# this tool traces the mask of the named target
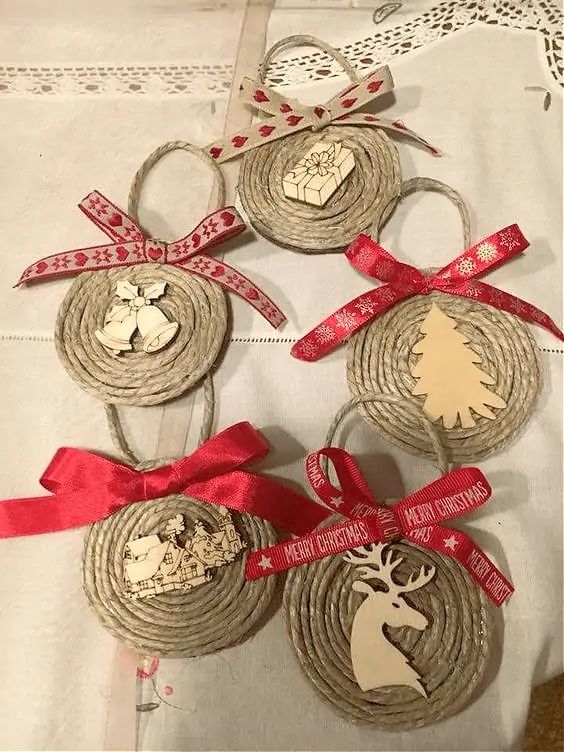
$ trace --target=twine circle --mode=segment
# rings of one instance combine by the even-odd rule
[[[400,651],[420,678],[426,697],[410,686],[390,685],[362,692],[355,679],[351,656],[351,634],[355,614],[367,596],[352,589],[356,567],[343,559],[345,553],[325,558],[290,570],[285,583],[283,605],[288,633],[301,667],[321,696],[346,718],[373,724],[383,730],[408,730],[432,724],[456,714],[468,704],[484,679],[491,651],[493,617],[489,602],[464,569],[452,558],[405,541],[396,541],[384,547],[384,556],[390,549],[394,559],[401,558],[401,562],[394,570],[393,581],[403,586],[424,565],[426,572],[431,566],[436,569],[433,578],[423,587],[401,595],[407,604],[426,617],[428,625],[421,631],[406,626],[396,627],[374,623],[374,640],[384,638]],[[368,392],[350,400],[337,413],[328,430],[325,445],[330,446],[346,416],[355,409],[372,404],[401,402],[400,398],[380,393]],[[405,409],[415,424],[420,424],[435,448],[437,465],[442,475],[448,471],[448,464],[436,430],[414,401],[405,401]],[[386,586],[377,579],[370,579],[370,586],[375,590],[386,591]],[[321,528],[343,520],[338,514],[321,523]]]
[[[401,179],[399,157],[395,144],[379,129],[361,127],[332,125],[321,132],[303,131],[263,145],[246,153],[242,158],[238,187],[240,199],[251,224],[262,236],[283,247],[309,254],[339,251],[374,223],[383,224],[393,209],[400,191]],[[356,166],[323,207],[317,207],[287,198],[283,192],[282,179],[301,157],[320,140],[329,143],[340,142],[353,152]]]
[[[252,225],[260,234],[280,246],[308,254],[340,251],[361,232],[367,230],[373,222],[383,225],[393,209],[401,189],[401,176],[399,156],[395,145],[380,128],[329,125],[327,113],[313,130],[303,131],[260,146],[244,154],[241,161],[238,189],[241,202]],[[352,150],[355,160],[355,168],[322,208],[287,198],[283,192],[282,179],[312,146],[321,140],[329,144],[342,141],[343,146]],[[358,81],[358,74],[342,54],[322,40],[309,35],[295,35],[279,40],[265,55],[258,72],[259,82],[264,82],[269,65],[275,54],[303,45],[316,46],[337,61],[352,82]]]
[[[473,462],[498,452],[515,438],[532,415],[539,389],[541,374],[536,345],[526,326],[513,316],[476,301],[439,292],[423,296],[416,296],[401,302],[377,318],[351,338],[347,350],[347,382],[352,395],[360,395],[366,392],[381,392],[402,398],[417,399],[422,407],[426,397],[413,397],[412,391],[417,381],[411,372],[421,356],[413,353],[413,346],[421,339],[420,326],[434,302],[448,315],[457,321],[457,331],[469,338],[468,346],[482,359],[479,368],[496,380],[488,388],[507,402],[505,409],[495,410],[496,418],[490,419],[474,414],[475,427],[445,429],[440,419],[435,426],[451,461],[459,463]],[[384,438],[413,454],[424,456],[435,455],[427,432],[414,422],[403,403],[379,403],[365,403],[358,408],[364,419],[373,424]]]
[[[220,285],[168,265],[151,263],[124,268],[117,268],[83,273],[76,278],[60,306],[55,327],[55,344],[60,358],[66,370],[81,388],[106,403],[147,406],[159,404],[180,395],[199,382],[219,358],[228,329],[228,306],[226,297]],[[132,338],[133,350],[114,355],[95,338],[95,331],[103,328],[106,312],[115,301],[115,285],[120,279],[142,287],[156,281],[168,282],[166,292],[156,303],[169,320],[181,324],[176,337],[160,352],[146,353],[141,348],[141,337],[137,331]]]
[[[226,295],[220,285],[168,264],[149,263],[82,273],[76,278],[60,306],[55,327],[55,342],[58,354],[66,370],[81,388],[106,403],[145,406],[163,403],[180,395],[198,383],[213,367],[220,355],[228,329],[228,305]],[[180,324],[177,336],[160,351],[148,353],[142,350],[139,332],[135,333],[131,341],[134,350],[113,354],[95,338],[95,330],[103,329],[106,312],[116,302],[115,287],[117,281],[127,281],[140,287],[155,282],[168,282],[165,294],[155,302],[169,320]],[[163,157],[175,150],[185,151],[195,156],[211,168],[214,177],[213,192],[217,209],[225,204],[225,182],[220,169],[213,159],[201,149],[183,141],[171,141],[157,148],[143,162],[132,181],[128,202],[128,213],[139,224],[138,209],[143,186],[147,175]]]
[[[353,590],[354,567],[343,560],[342,555],[327,558],[290,570],[285,585],[283,604],[288,632],[301,667],[318,692],[343,716],[370,723],[384,730],[407,730],[428,725],[452,716],[464,708],[484,679],[490,653],[492,622],[491,610],[484,596],[454,559],[399,541],[390,545],[395,557],[403,557],[403,561],[394,571],[394,581],[403,584],[423,565],[436,567],[433,579],[422,588],[402,596],[410,605],[427,618],[428,624],[425,630],[384,627],[387,639],[403,653],[420,676],[427,694],[426,698],[408,686],[389,686],[363,692],[355,681],[350,654],[350,639],[354,615],[366,596]],[[334,516],[322,525],[335,523],[340,518]],[[372,583],[376,590],[379,584],[375,579]]]
[[[106,629],[131,648],[143,654],[165,657],[193,657],[218,651],[243,641],[258,628],[272,600],[276,584],[276,576],[250,582],[245,579],[245,563],[248,552],[254,549],[274,545],[277,541],[274,529],[269,523],[251,515],[230,511],[233,521],[247,547],[232,563],[219,567],[210,581],[188,590],[178,590],[143,599],[133,600],[125,596],[123,556],[125,544],[136,536],[163,533],[167,520],[179,513],[185,517],[186,534],[190,534],[196,520],[200,520],[213,532],[217,531],[221,508],[180,494],[155,500],[130,504],[107,519],[92,525],[85,537],[82,566],[83,587],[90,605]],[[158,463],[146,463],[143,467],[154,467]]]

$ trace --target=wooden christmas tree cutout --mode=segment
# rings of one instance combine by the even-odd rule
[[[134,599],[151,597],[158,594],[175,590],[190,589],[211,580],[213,574],[210,570],[233,562],[238,554],[246,547],[234,526],[232,518],[228,510],[220,507],[219,532],[210,533],[199,519],[195,523],[193,532],[182,545],[177,538],[185,529],[184,519],[181,513],[169,519],[164,530],[164,540],[157,534],[134,538],[126,544],[123,552],[125,589],[127,597]]]
[[[390,548],[384,558],[382,553],[387,544],[378,543],[354,549],[344,556],[344,560],[356,566],[355,575],[361,579],[355,579],[352,586],[354,590],[364,593],[368,596],[355,613],[351,635],[351,656],[354,676],[362,691],[367,691],[387,686],[410,686],[423,696],[427,696],[418,674],[401,651],[390,642],[383,631],[384,626],[397,627],[409,626],[422,632],[428,625],[427,618],[407,603],[401,594],[421,588],[434,577],[435,567],[430,567],[427,572],[423,565],[417,575],[412,574],[404,585],[399,585],[392,580],[392,572],[402,562],[402,558],[393,559],[393,552]],[[380,580],[389,589],[385,592],[375,590],[365,581],[370,579]]]
[[[127,281],[118,281],[116,285],[116,296],[123,302],[112,306],[106,314],[103,329],[94,331],[95,336],[107,349],[116,354],[132,350],[131,339],[137,329],[143,338],[142,349],[148,353],[157,352],[167,345],[175,336],[179,328],[178,322],[170,322],[162,311],[151,302],[165,294],[167,282],[157,282],[146,285],[142,294],[137,286]]]
[[[461,428],[470,428],[476,425],[472,412],[488,419],[495,419],[496,415],[489,407],[502,409],[507,406],[504,400],[485,386],[495,384],[495,379],[474,365],[481,362],[480,356],[466,344],[471,341],[461,332],[456,331],[457,322],[444,313],[434,302],[420,327],[420,332],[425,336],[415,344],[412,351],[422,356],[412,370],[412,374],[418,381],[411,392],[415,396],[426,395],[423,409],[433,422],[442,418],[445,429],[452,429],[459,419]]]

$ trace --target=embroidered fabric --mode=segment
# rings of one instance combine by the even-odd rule
[[[378,29],[374,35],[337,47],[360,73],[426,46],[448,35],[478,23],[536,32],[542,36],[547,65],[552,76],[560,85],[564,85],[564,69],[562,55],[564,35],[562,31],[564,13],[556,0],[479,0],[472,2],[447,1],[437,2],[414,18],[385,29]],[[102,95],[165,95],[188,96],[205,92],[216,95],[229,93],[233,66],[225,64],[166,64],[162,65],[86,66],[0,66],[0,95],[54,95],[71,94]],[[324,53],[318,51],[272,62],[266,82],[276,85],[296,85],[332,77],[341,73],[338,64],[328,60]]]
[[[478,0],[474,2],[461,2],[457,0],[447,0],[442,2],[434,2],[432,6],[415,17],[402,23],[395,23],[389,28],[378,30],[374,34],[354,42],[337,47],[357,69],[362,72],[423,47],[457,31],[467,28],[476,23],[482,23],[515,29],[535,31],[543,37],[547,64],[554,79],[564,85],[564,71],[562,58],[563,36],[562,30],[563,16],[562,8],[556,0]],[[298,65],[295,58],[272,62],[266,83],[282,85],[296,85],[340,75],[340,67],[321,52],[317,51],[306,55],[300,55]]]

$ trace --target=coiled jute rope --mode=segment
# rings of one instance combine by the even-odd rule
[[[82,273],[74,281],[59,309],[55,331],[55,344],[63,365],[75,381],[87,392],[107,403],[144,406],[159,404],[179,396],[200,382],[220,357],[228,327],[228,303],[223,289],[217,284],[169,265],[148,263],[133,266]],[[103,328],[107,311],[115,301],[115,284],[122,280],[142,287],[152,282],[168,282],[165,295],[158,300],[158,306],[170,320],[181,324],[176,336],[161,352],[147,353],[140,348],[140,336],[137,331],[132,340],[133,350],[114,355],[95,338],[95,330]],[[224,179],[218,166],[205,152],[185,142],[177,141],[163,144],[146,159],[133,179],[129,195],[128,212],[138,222],[138,206],[143,183],[148,173],[159,160],[174,150],[184,150],[198,157],[213,169],[218,208],[225,204]]]
[[[539,389],[541,374],[536,345],[526,326],[516,317],[480,302],[440,292],[434,292],[429,295],[412,297],[394,306],[356,334],[349,341],[347,357],[347,382],[352,395],[379,392],[411,400],[416,380],[411,371],[420,357],[413,353],[413,346],[421,339],[420,326],[434,302],[457,323],[457,331],[468,337],[470,347],[481,357],[480,368],[496,380],[489,388],[507,402],[507,406],[490,419],[475,415],[475,426],[470,428],[456,427],[446,430],[440,420],[435,427],[451,461],[462,463],[477,460],[498,452],[515,438],[531,416]],[[433,452],[428,433],[413,421],[403,399],[396,402],[378,402],[362,405],[360,411],[364,418],[375,425],[384,438],[414,454],[432,457]],[[465,249],[471,245],[468,211],[462,198],[447,185],[428,178],[414,178],[403,183],[402,198],[417,190],[432,190],[448,196],[459,209],[463,224]],[[378,240],[378,224],[372,228],[373,236]]]
[[[429,624],[422,632],[406,627],[385,629],[386,638],[403,654],[421,678],[427,698],[408,686],[389,686],[363,692],[355,681],[350,654],[350,640],[353,618],[365,597],[352,589],[355,568],[344,561],[342,555],[330,557],[290,570],[285,587],[283,603],[288,631],[301,667],[322,697],[347,718],[371,723],[384,730],[407,730],[432,724],[455,714],[467,705],[483,681],[490,653],[492,617],[486,598],[456,561],[440,554],[405,542],[395,542],[389,546],[395,557],[404,559],[394,571],[394,581],[402,584],[422,566],[435,568],[435,575],[428,584],[403,596],[410,605],[427,618]],[[324,445],[330,445],[341,422],[352,409],[374,402],[399,403],[401,398],[380,394],[365,394],[350,401],[337,413]],[[410,414],[413,424],[422,424],[434,446],[438,448],[438,464],[442,474],[448,469],[437,433],[412,400],[404,404],[405,412]],[[332,524],[340,519],[336,514],[322,525]]]
[[[126,543],[136,537],[163,533],[168,520],[178,514],[184,515],[187,536],[191,534],[195,521],[200,519],[212,533],[218,530],[221,508],[180,494],[156,500],[133,503],[101,522],[94,524],[86,534],[83,555],[83,587],[90,605],[104,626],[117,638],[140,653],[153,656],[188,657],[214,652],[241,642],[259,627],[272,600],[276,584],[275,576],[251,582],[244,577],[246,557],[250,550],[275,544],[277,540],[274,528],[262,519],[250,515],[231,512],[232,519],[246,546],[245,551],[232,563],[218,568],[211,581],[188,590],[176,590],[144,599],[132,600],[125,595],[123,552]],[[157,467],[170,461],[139,462],[129,447],[118,422],[115,442],[140,471]],[[211,422],[206,415],[200,440],[208,439]],[[211,379],[207,379],[204,388],[211,389]]]
[[[238,188],[241,201],[251,223],[261,235],[281,246],[309,254],[339,251],[370,226],[373,220],[382,225],[392,210],[400,192],[401,180],[399,157],[396,147],[380,128],[331,125],[322,131],[300,132],[261,146],[246,153],[242,158]],[[352,150],[355,158],[355,168],[322,208],[289,199],[283,194],[282,179],[312,146],[320,140],[329,143],[341,142],[343,146]],[[352,82],[358,81],[357,72],[337,50],[313,36],[297,35],[282,40],[274,45],[266,54],[259,68],[259,81],[263,82],[271,59],[278,52],[302,45],[312,45],[326,52],[340,64]]]

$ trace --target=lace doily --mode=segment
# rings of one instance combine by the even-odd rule
[[[475,1],[447,0],[436,4],[413,19],[337,48],[347,57],[358,71],[362,72],[423,47],[442,38],[479,22],[514,29],[535,31],[543,36],[547,64],[554,79],[562,85],[564,77],[562,53],[564,35],[562,31],[563,11],[556,0],[479,0]],[[233,71],[231,65],[165,64],[161,65],[32,66],[10,65],[0,66],[0,95],[59,95],[63,94],[112,95],[169,95],[186,96],[206,92],[213,95],[229,93]],[[281,85],[295,85],[338,75],[339,69],[319,51],[272,63],[267,83]]]

